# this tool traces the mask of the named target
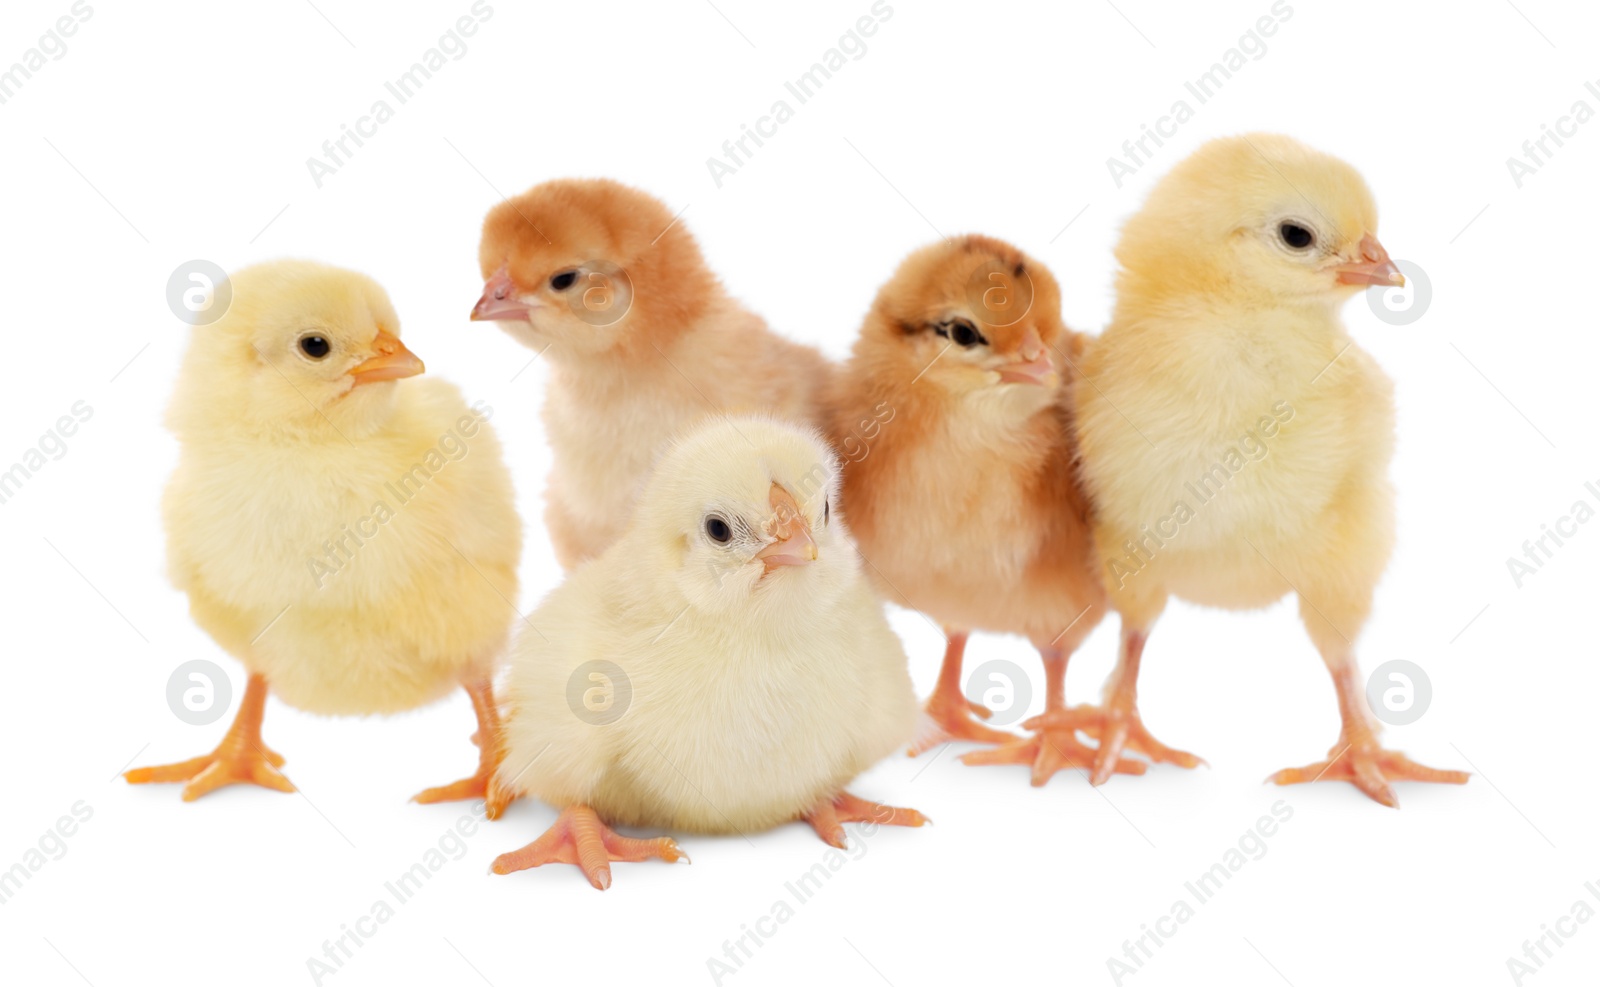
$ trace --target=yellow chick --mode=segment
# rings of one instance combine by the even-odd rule
[[[293,791],[259,732],[267,691],[296,708],[328,715],[391,713],[431,703],[459,685],[467,688],[478,716],[479,768],[473,777],[416,796],[422,802],[482,797],[496,762],[498,717],[491,687],[492,666],[507,644],[522,539],[511,484],[486,412],[469,408],[454,385],[441,381],[400,382],[425,368],[399,339],[399,321],[383,288],[363,275],[304,260],[251,266],[231,277],[232,304],[224,319],[194,331],[167,419],[182,449],[163,501],[171,580],[188,595],[193,619],[249,670],[248,686],[236,719],[215,752],[187,762],[127,771],[129,783],[186,781],[185,801],[238,781]]]
[[[1350,165],[1282,136],[1257,134],[1209,142],[1165,177],[1123,232],[1116,254],[1121,266],[1113,321],[1080,363],[1087,382],[1075,388],[1083,476],[1095,507],[1094,534],[1111,599],[1122,620],[1120,660],[1107,684],[1105,705],[1046,714],[1055,725],[1082,729],[1101,740],[1091,781],[1104,783],[1124,746],[1160,760],[1179,760],[1145,731],[1135,705],[1136,680],[1147,635],[1170,596],[1236,609],[1264,607],[1292,590],[1299,594],[1301,619],[1334,680],[1343,727],[1327,761],[1273,775],[1278,784],[1344,779],[1386,806],[1397,804],[1389,780],[1463,783],[1467,774],[1426,768],[1380,746],[1352,645],[1372,608],[1373,589],[1388,561],[1393,537],[1393,493],[1386,475],[1395,430],[1390,381],[1371,358],[1352,342],[1337,314],[1342,302],[1369,285],[1403,284],[1403,277],[1376,238],[1377,210],[1365,182]]]
[[[836,495],[837,462],[818,435],[767,418],[717,418],[669,445],[642,490],[634,520],[615,544],[576,571],[543,602],[519,637],[507,675],[506,755],[489,793],[492,804],[513,795],[533,795],[562,810],[554,826],[530,845],[497,858],[492,868],[500,875],[552,862],[577,863],[596,889],[610,886],[610,861],[677,860],[683,855],[671,838],[633,839],[616,835],[609,825],[665,827],[703,833],[745,833],[804,818],[832,845],[844,846],[844,821],[917,826],[925,821],[919,812],[873,804],[843,791],[849,781],[909,738],[918,714],[904,652],[861,572],[853,544],[830,505]]]
[[[546,182],[493,208],[485,218],[479,254],[485,285],[471,318],[491,321],[552,363],[543,416],[555,460],[546,495],[546,523],[558,558],[565,569],[596,555],[617,538],[630,519],[633,500],[659,446],[708,413],[764,412],[808,422],[816,420],[815,400],[828,366],[817,350],[783,339],[723,289],[684,224],[659,200],[615,181],[562,179]]]

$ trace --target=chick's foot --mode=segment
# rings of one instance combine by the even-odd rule
[[[132,769],[124,773],[124,779],[133,784],[188,781],[182,793],[183,801],[193,801],[218,788],[237,783],[249,783],[283,792],[292,792],[296,789],[278,769],[284,762],[284,758],[265,746],[261,741],[260,730],[267,690],[266,682],[261,675],[251,675],[239,711],[222,741],[212,753],[178,763]]]
[[[951,701],[937,692],[928,702],[919,720],[908,755],[914,757],[944,743],[955,740],[995,744],[1016,740],[1016,735],[984,726],[977,718],[988,718],[992,713],[985,707],[959,696]]]
[[[249,783],[284,792],[292,792],[296,789],[278,769],[285,761],[282,757],[269,749],[241,743],[226,737],[213,753],[171,764],[130,769],[123,775],[129,783],[136,784],[187,781],[182,793],[183,801],[193,801],[217,788],[236,783]]]
[[[1120,756],[1125,750],[1141,754],[1153,762],[1175,764],[1184,768],[1193,768],[1206,762],[1193,754],[1168,747],[1155,739],[1143,725],[1136,709],[1082,705],[1073,708],[1054,710],[1024,722],[1027,729],[1055,729],[1069,731],[1082,731],[1098,742],[1098,749],[1094,751],[1090,782],[1097,786],[1103,784],[1127,762]],[[1139,774],[1143,771],[1122,771],[1122,773]]]
[[[823,800],[804,817],[823,841],[838,849],[846,848],[846,835],[842,824],[850,822],[870,822],[882,825],[919,827],[931,821],[917,810],[894,807],[862,799],[845,791],[832,798]]]
[[[493,873],[503,875],[553,862],[576,864],[595,889],[606,890],[611,884],[610,862],[636,862],[659,859],[670,863],[689,859],[672,838],[637,839],[619,835],[605,825],[591,807],[580,805],[563,809],[555,823],[540,837],[522,848],[496,857],[491,867]]]
[[[412,801],[422,804],[426,804],[473,799],[483,799],[487,800],[490,780],[495,770],[493,765],[487,767],[480,765],[478,771],[473,775],[446,785],[427,788],[413,797]],[[489,819],[497,818],[501,812],[495,811],[487,815]]]
[[[918,722],[907,756],[914,757],[943,743],[954,740],[973,741],[985,743],[1002,743],[1015,739],[1015,735],[984,726],[976,719],[987,719],[993,714],[986,706],[969,700],[962,694],[961,675],[968,632],[948,629],[946,651],[937,683]]]
[[[1415,763],[1401,753],[1383,748],[1374,740],[1357,743],[1349,743],[1342,741],[1330,750],[1330,759],[1297,768],[1288,768],[1278,771],[1267,780],[1282,785],[1323,781],[1348,781],[1370,798],[1388,807],[1398,808],[1398,800],[1388,781],[1415,781],[1452,784],[1465,784],[1471,775],[1467,772],[1435,769]]]
[[[1073,729],[1046,727],[1031,735],[993,749],[969,752],[960,758],[967,765],[1028,765],[1031,769],[1031,784],[1035,787],[1044,786],[1056,772],[1065,769],[1089,770],[1095,763],[1098,751],[1079,741]],[[1117,757],[1113,766],[1113,772],[1134,775],[1144,774],[1146,767],[1144,762]]]
[[[472,776],[446,785],[428,788],[413,797],[414,802],[425,804],[483,798],[486,803],[486,817],[491,820],[499,818],[506,807],[517,796],[492,787],[491,783],[503,757],[500,736],[501,727],[490,684],[486,681],[465,683],[465,688],[471,698],[479,726],[470,739],[480,750],[478,769]]]

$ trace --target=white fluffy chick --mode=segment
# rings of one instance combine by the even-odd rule
[[[491,786],[490,802],[528,793],[562,809],[557,822],[539,840],[495,860],[494,871],[503,874],[551,862],[577,863],[597,889],[610,886],[610,861],[683,857],[673,839],[628,839],[609,830],[610,825],[663,827],[705,833],[745,833],[805,818],[827,842],[842,847],[844,821],[921,826],[922,814],[868,802],[843,792],[850,779],[909,740],[918,714],[904,651],[862,573],[855,548],[833,508],[838,464],[820,435],[768,419],[717,417],[669,445],[643,488],[632,522],[615,544],[576,571],[543,602],[519,637],[508,672],[504,760]]]

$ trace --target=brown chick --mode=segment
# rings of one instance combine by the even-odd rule
[[[656,198],[614,181],[565,179],[548,181],[491,209],[484,221],[479,261],[486,282],[471,319],[494,321],[517,340],[549,358],[552,367],[543,415],[555,460],[547,491],[546,522],[558,559],[568,570],[607,548],[627,526],[636,493],[664,442],[709,413],[759,412],[812,423],[828,364],[817,350],[782,339],[722,288],[686,227]]]
[[[828,418],[831,437],[845,462],[840,505],[883,596],[924,613],[945,626],[948,642],[940,678],[910,752],[913,756],[947,739],[999,742],[1017,739],[973,720],[991,712],[963,697],[961,679],[963,652],[971,629],[1023,634],[1038,648],[1046,668],[1048,710],[1061,710],[1067,658],[1105,615],[1105,597],[1095,572],[1084,499],[1075,482],[1069,406],[1051,350],[1072,353],[1082,342],[1060,322],[1058,285],[1045,267],[1003,241],[972,235],[931,245],[911,254],[879,291],[848,361],[830,391]],[[1031,763],[1037,785],[1069,763],[1087,764],[1094,754],[1069,731],[1050,730],[977,759],[983,763]]]
[[[1146,637],[1170,596],[1235,609],[1261,608],[1295,591],[1302,621],[1334,680],[1343,729],[1327,760],[1274,775],[1278,783],[1346,780],[1383,805],[1396,805],[1391,780],[1463,783],[1466,773],[1428,768],[1380,746],[1353,651],[1393,542],[1393,492],[1386,474],[1395,432],[1391,382],[1374,360],[1351,340],[1337,314],[1340,306],[1365,286],[1402,284],[1404,279],[1376,237],[1377,209],[1365,182],[1351,165],[1280,135],[1257,134],[1209,142],[1165,177],[1126,226],[1116,252],[1121,268],[1114,319],[1079,364],[1089,384],[1075,389],[1085,485],[1095,504],[1095,533],[1113,605],[1123,620],[1121,654],[1103,705],[1049,715],[1061,727],[1078,726],[1101,740],[1092,782],[1106,781],[1121,749],[1154,745],[1139,719],[1134,692]]]

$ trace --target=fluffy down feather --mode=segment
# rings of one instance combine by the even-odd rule
[[[850,360],[831,386],[828,416],[832,440],[847,460],[841,501],[880,591],[887,599],[924,612],[944,626],[949,636],[945,664],[911,754],[950,739],[1003,742],[1011,736],[971,720],[973,709],[962,693],[961,668],[967,632],[977,630],[1023,634],[1039,649],[1047,667],[1048,708],[1060,707],[1066,659],[1105,615],[1086,519],[1087,503],[1077,484],[1069,392],[1059,370],[1072,362],[1083,343],[1061,322],[1058,285],[1046,267],[1005,242],[974,234],[913,252],[880,291],[866,318]],[[1032,752],[1006,752],[1030,760],[1079,751],[1070,733]],[[1034,780],[1041,783],[1054,769],[1039,763]]]
[[[234,301],[225,319],[194,332],[167,421],[180,440],[180,458],[163,500],[171,580],[188,595],[195,620],[288,704],[326,715],[386,713],[415,707],[440,697],[467,677],[487,676],[507,641],[522,538],[510,481],[485,410],[470,409],[454,386],[439,380],[391,381],[354,386],[343,371],[363,358],[376,331],[399,335],[399,322],[383,289],[364,275],[295,260],[261,265],[233,275]],[[315,362],[296,349],[298,338],[314,330],[330,341],[333,353]]]
[[[1393,538],[1392,488],[1386,475],[1393,444],[1392,383],[1352,339],[1338,318],[1338,306],[1358,289],[1337,279],[1337,267],[1359,257],[1360,240],[1377,229],[1376,207],[1361,177],[1348,165],[1282,136],[1253,135],[1211,142],[1173,170],[1125,229],[1116,254],[1122,267],[1113,322],[1089,347],[1081,366],[1094,386],[1076,389],[1084,476],[1096,506],[1095,531],[1107,568],[1112,596],[1126,620],[1153,621],[1169,592],[1216,607],[1262,607],[1299,585],[1307,598],[1340,611],[1333,622],[1352,636],[1366,616],[1373,587],[1387,562]],[[1302,252],[1282,243],[1279,227],[1287,220],[1315,231],[1316,244]],[[1148,562],[1127,550],[1152,534],[1163,542]],[[1192,508],[1193,518],[1157,528],[1180,501]],[[1232,449],[1240,458],[1218,475],[1210,472]],[[1222,491],[1203,503],[1186,488]]]
[[[1113,323],[1089,347],[1082,366],[1090,384],[1076,389],[1083,476],[1095,504],[1094,532],[1113,604],[1122,617],[1122,657],[1108,687],[1108,721],[1137,726],[1133,696],[1145,637],[1171,595],[1230,609],[1261,607],[1297,590],[1302,621],[1334,679],[1344,725],[1330,761],[1278,773],[1277,782],[1349,780],[1378,802],[1397,804],[1389,779],[1465,782],[1465,774],[1427,769],[1379,746],[1353,651],[1393,542],[1393,492],[1387,477],[1395,430],[1391,383],[1372,358],[1351,340],[1339,318],[1339,307],[1364,285],[1404,282],[1376,237],[1377,209],[1363,178],[1350,165],[1284,136],[1257,134],[1210,142],[1172,170],[1126,227],[1116,252],[1121,268]],[[1103,782],[1126,730],[1114,743],[1102,744],[1093,778]]]
[[[1082,347],[1082,338],[1061,324],[1059,289],[1048,269],[1010,245],[988,237],[968,236],[922,249],[907,258],[875,299],[849,360],[831,386],[828,419],[832,439],[847,461],[841,488],[843,510],[886,598],[927,613],[946,626],[1023,634],[1040,647],[1051,642],[1086,609],[1103,603],[1086,527],[1087,502],[1076,484],[1070,406],[1058,370]],[[1012,271],[1017,311],[1006,310],[1001,326],[978,300],[989,288],[973,291],[974,271]],[[982,333],[982,341],[966,347],[938,328],[967,318]],[[1008,368],[1044,361],[1034,378],[1019,380]],[[1103,613],[1079,623],[1086,634]]]
[[[634,520],[612,547],[579,568],[542,603],[518,638],[507,677],[506,755],[497,783],[508,792],[533,795],[556,806],[588,805],[608,822],[718,833],[764,829],[801,817],[910,736],[916,710],[903,650],[862,576],[850,538],[828,504],[834,493],[835,459],[816,435],[767,418],[716,419],[669,446],[640,496]],[[775,539],[767,532],[774,484],[791,494],[815,538],[817,561],[766,571],[756,553]],[[596,687],[627,709],[613,722],[596,722],[581,696]],[[726,521],[732,538],[722,546],[706,530],[711,517]],[[594,661],[614,663],[617,670],[597,670]]]
[[[626,527],[637,490],[661,445],[709,413],[765,412],[804,422],[816,421],[815,399],[828,365],[815,349],[784,340],[722,288],[684,224],[656,198],[614,181],[562,179],[546,182],[491,209],[484,222],[478,260],[487,283],[473,318],[494,320],[509,334],[552,362],[543,416],[555,460],[547,492],[546,522],[560,562],[568,569],[605,549]]]

